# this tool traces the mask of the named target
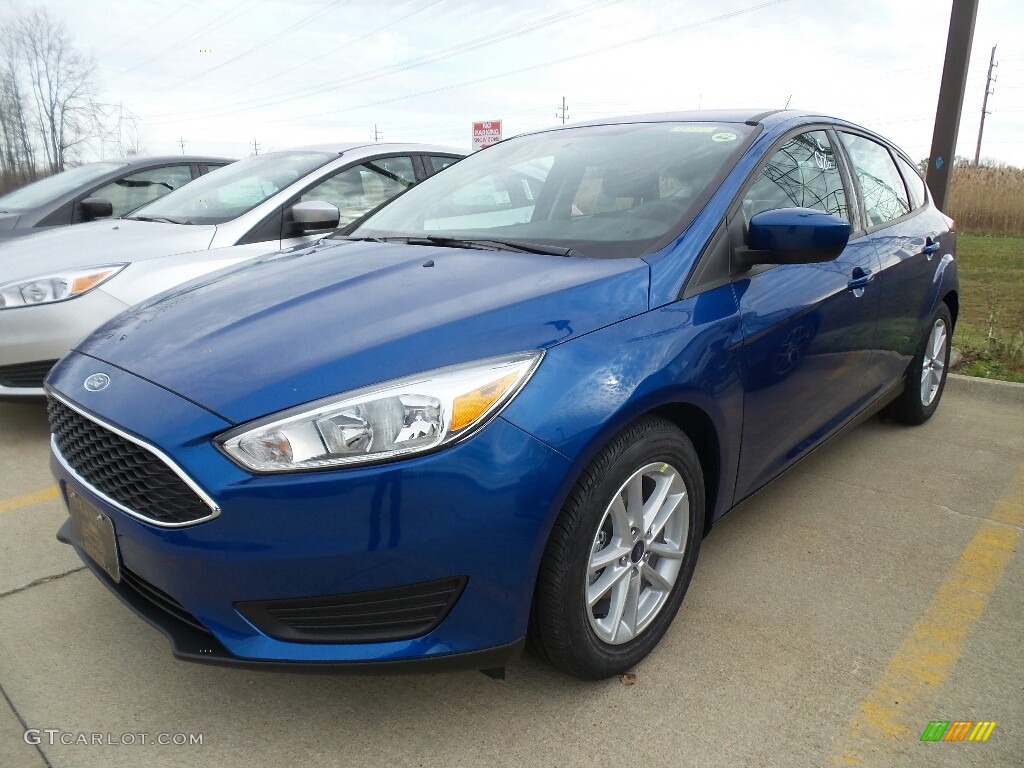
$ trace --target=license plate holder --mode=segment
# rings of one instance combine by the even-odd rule
[[[115,530],[111,518],[100,511],[97,507],[69,488],[67,497],[74,538],[82,550],[116,583],[121,581],[119,555]]]

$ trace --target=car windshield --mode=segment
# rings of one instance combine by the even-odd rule
[[[512,139],[471,156],[419,184],[366,220],[346,236],[374,238],[407,238],[447,245],[477,240],[482,248],[518,244],[598,258],[632,257],[655,251],[670,242],[687,226],[740,155],[754,129],[746,124],[691,122],[662,122],[604,125],[555,130]]]
[[[176,223],[199,224],[218,224],[237,218],[316,169],[335,159],[339,155],[325,152],[300,151],[296,152],[279,152],[254,156],[213,171],[141,208],[134,211],[127,218],[164,220]]]
[[[127,163],[109,162],[97,162],[76,167],[34,182],[0,197],[0,211],[13,212],[29,210],[49,202],[90,183],[122,167],[126,167]]]

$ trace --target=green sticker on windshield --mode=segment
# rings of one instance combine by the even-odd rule
[[[720,142],[727,142],[736,140],[738,138],[737,134],[730,132],[720,132],[716,133],[711,137],[713,141]]]

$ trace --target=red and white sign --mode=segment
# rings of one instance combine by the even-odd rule
[[[477,151],[501,141],[501,120],[493,120],[491,121],[481,121],[473,123],[472,144],[473,151]]]

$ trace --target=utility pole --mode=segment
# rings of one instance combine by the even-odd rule
[[[567,106],[566,99],[563,95],[561,107],[556,107],[556,117],[561,119],[562,124],[565,124],[568,116]],[[561,114],[558,114],[560,110]]]
[[[987,107],[988,96],[994,93],[991,86],[994,80],[993,73],[994,67],[998,66],[994,59],[995,52],[997,46],[993,46],[991,52],[981,114],[976,151],[974,161],[975,166],[979,165],[983,133],[986,115],[988,114]]]
[[[253,146],[254,154],[258,156],[260,146],[257,142],[255,138],[254,138],[253,142]]]
[[[382,132],[378,130],[377,124],[375,122],[373,129],[372,136],[375,142],[379,141],[383,136]]]
[[[963,101],[978,4],[978,0],[953,0],[942,75],[931,147],[926,175],[926,180],[936,205],[941,211],[945,207],[949,184],[950,170],[954,164],[956,143]]]
[[[185,153],[185,141],[183,137],[179,138],[179,143],[181,147],[182,155],[186,154]]]

